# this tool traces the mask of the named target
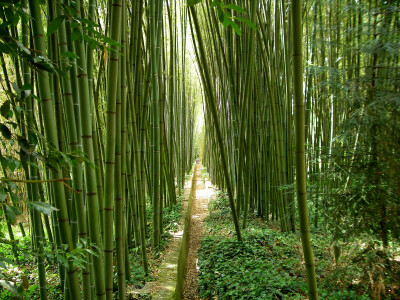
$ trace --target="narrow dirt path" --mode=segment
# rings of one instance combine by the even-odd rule
[[[199,299],[198,292],[198,286],[197,282],[198,278],[197,262],[198,256],[198,251],[200,247],[203,233],[203,223],[204,219],[208,214],[208,202],[213,191],[209,182],[203,181],[201,174],[202,166],[199,162],[195,176],[196,186],[195,194],[193,196],[192,212],[190,232],[189,247],[187,270],[186,276],[184,282],[183,295],[183,299]]]
[[[163,252],[159,258],[160,264],[156,267],[151,272],[155,279],[154,281],[149,281],[142,289],[136,289],[131,286],[127,288],[128,292],[128,299],[145,299],[151,295],[152,299],[162,300],[163,299],[170,299],[174,292],[176,284],[177,268],[178,259],[182,241],[184,225],[184,215],[180,218],[178,230],[169,233],[174,237],[171,242]],[[185,183],[184,190],[183,211],[187,211],[188,200],[192,185],[192,178],[189,178]]]

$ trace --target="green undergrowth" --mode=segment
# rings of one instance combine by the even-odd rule
[[[176,203],[170,205],[166,207],[163,207],[162,230],[160,245],[159,250],[161,253],[167,247],[172,237],[171,232],[177,231],[179,226],[179,221],[182,215],[183,203],[183,196],[177,196]],[[147,224],[149,224],[147,235],[148,245],[152,243],[152,238],[153,228],[152,224],[153,212],[153,208],[150,199],[148,198],[146,203],[147,219]]]
[[[32,249],[31,242],[29,237],[19,237],[15,245],[19,259],[16,261],[11,244],[0,241],[0,299],[39,299],[39,289],[37,269],[35,258],[37,255],[36,250]],[[65,252],[54,248],[50,243],[46,243],[42,254],[45,258],[46,268],[46,275],[48,299],[56,300],[63,299],[63,291],[60,289],[57,263],[65,263]],[[170,242],[172,236],[170,232],[178,230],[178,225],[182,212],[182,197],[177,197],[177,203],[163,208],[163,233],[161,237],[160,252],[164,251]],[[133,245],[128,248],[129,253],[130,267],[130,278],[126,283],[136,288],[142,288],[146,281],[154,280],[152,274],[146,275],[141,263],[141,257],[139,247]],[[150,271],[155,270],[159,265],[159,261],[157,257],[152,255],[151,247],[152,227],[151,219],[152,217],[151,204],[148,207],[148,231],[147,240]],[[76,256],[74,260],[78,266],[82,266],[85,262],[82,254],[86,251],[81,248],[73,254]],[[114,288],[117,296],[117,276],[115,276]]]
[[[225,195],[220,193],[209,205],[209,215],[205,220],[206,234],[203,238],[199,254],[199,296],[204,299],[212,299],[216,297],[220,299],[303,299],[307,298],[307,286],[304,261],[302,254],[301,242],[299,233],[280,233],[276,224],[266,223],[254,216],[249,216],[247,229],[242,231],[243,242],[239,243],[236,239],[228,202]],[[313,234],[313,243],[319,292],[321,299],[370,299],[377,285],[367,278],[369,273],[374,279],[374,269],[378,268],[370,261],[380,264],[378,258],[366,257],[368,251],[364,249],[364,256],[360,255],[360,248],[354,244],[343,247],[343,254],[336,265],[331,239],[321,234]],[[400,299],[396,285],[396,277],[392,274],[391,278],[381,278],[381,299]],[[366,260],[365,264],[360,263],[357,259]]]

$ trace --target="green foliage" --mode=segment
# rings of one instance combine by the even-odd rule
[[[187,4],[189,7],[199,3],[203,0],[188,0],[187,3]]]
[[[212,211],[220,210],[224,210],[229,207],[229,201],[228,197],[226,193],[221,191],[218,191],[216,198],[216,199],[209,204],[209,210]]]
[[[319,293],[321,299],[327,299],[342,300],[346,299],[347,300],[367,300],[371,298],[367,295],[363,295],[359,296],[354,290],[344,290],[329,292],[325,290],[320,290]]]
[[[31,299],[39,299],[40,297],[39,284],[33,284],[28,286],[25,290],[23,289],[10,289],[12,288],[4,289],[0,289],[0,298],[5,300],[26,299],[26,300]],[[50,285],[47,290],[48,299],[61,300],[64,298],[64,294],[58,286],[54,285]]]
[[[393,245],[394,251],[387,249],[386,252],[382,252],[381,242],[375,240],[371,240],[369,236],[365,235],[351,243],[345,244],[340,244],[343,253],[333,269],[328,275],[326,280],[336,282],[338,286],[344,289],[350,287],[360,293],[368,294],[374,299],[385,298],[396,299],[400,297],[400,288],[397,283],[400,282],[400,275],[399,264],[396,258],[400,255],[398,244]]]
[[[29,15],[22,8],[20,3],[16,1],[1,4],[5,14],[1,16],[0,29],[0,51],[9,55],[20,58],[29,64],[33,68],[39,70],[44,70],[53,73],[57,73],[61,76],[66,76],[66,70],[61,70],[46,55],[34,56],[29,49],[25,47],[22,43],[10,35],[9,26],[16,26],[20,23],[29,24]],[[96,29],[100,26],[87,18],[81,18],[76,15],[75,8],[71,5],[60,4],[64,12],[64,15],[59,16],[52,20],[47,28],[47,34],[50,35],[55,33],[66,19],[70,19],[72,32],[71,37],[72,41],[79,40],[85,40],[91,49],[97,49],[101,51],[106,50],[109,52],[114,49],[110,46],[121,47],[122,45],[114,41]],[[2,125],[1,131],[7,131]],[[94,36],[92,37],[87,34],[89,32]]]
[[[181,199],[177,199],[177,203],[163,208],[163,228],[167,231],[176,231],[178,228],[178,223],[182,214],[182,209],[183,205]]]
[[[207,170],[204,166],[201,171],[202,171],[202,176],[203,180],[206,180],[210,178],[210,175],[209,175]]]
[[[166,247],[168,241],[171,236],[170,231],[176,231],[178,228],[178,223],[182,214],[182,209],[183,205],[181,196],[176,198],[177,202],[166,207],[163,207],[163,234],[160,236],[162,237],[160,250]],[[147,198],[146,204],[147,220],[147,224],[150,224],[148,232],[148,236],[152,236],[153,226],[152,222],[153,214],[153,207],[149,198]]]
[[[18,251],[18,263],[26,263],[33,262],[33,259],[30,238],[26,237],[24,238],[22,237],[15,241]],[[8,264],[14,264],[14,257],[12,249],[12,243],[2,241],[0,244],[0,269],[6,269]],[[0,229],[4,230],[3,228]]]
[[[268,231],[264,232],[243,234],[243,243],[238,242],[235,238],[223,238],[217,235],[204,238],[199,253],[199,291],[201,297],[211,297],[216,294],[219,299],[235,298],[240,299],[261,299],[287,297],[298,297],[306,294],[307,288],[306,280],[295,270],[300,268],[299,264],[300,260],[298,244],[283,236],[279,237],[275,231]]]
[[[42,252],[32,248],[30,237],[23,237],[16,241],[16,245],[18,252],[18,262],[14,262],[13,244],[0,242],[0,286],[0,299],[15,299],[15,297],[19,297],[23,299],[39,299],[39,289],[37,284],[37,273],[29,274],[34,270],[36,262],[35,261],[38,256],[44,256],[48,263],[47,269],[48,273],[47,278],[49,299],[62,299],[63,294],[58,285],[58,281],[55,276],[56,272],[53,263],[56,261],[65,266],[67,270],[69,268],[68,259],[72,259],[77,267],[81,268],[85,266],[88,252],[93,255],[97,255],[95,251],[91,250],[96,246],[92,244],[88,246],[85,240],[81,239],[78,243],[76,248],[69,252],[66,251],[66,245],[61,249],[56,249],[52,244],[45,244]],[[27,269],[32,270],[29,272],[23,270]],[[139,269],[134,271],[138,273]]]
[[[47,203],[43,202],[39,202],[31,201],[33,202],[28,202],[27,205],[29,208],[34,209],[46,215],[51,215],[51,213],[58,210],[58,209],[54,207]]]
[[[231,3],[225,4],[223,0],[212,0],[211,5],[213,7],[217,10],[218,19],[222,25],[226,28],[230,26],[233,28],[237,35],[241,36],[243,30],[239,26],[234,20],[240,21],[244,23],[248,26],[257,31],[256,25],[249,20],[242,17],[234,16],[228,11],[233,11],[237,13],[242,13],[246,14],[246,10],[239,6]],[[187,4],[189,7],[197,4],[203,1],[201,0],[188,0]]]
[[[238,242],[232,235],[233,227],[228,207],[227,198],[224,193],[219,192],[216,198],[209,204],[210,215],[204,221],[209,234],[204,237],[199,252],[199,295],[204,298],[233,299],[300,299],[306,297],[307,293],[304,260],[301,249],[301,241],[299,233],[281,233],[274,229],[273,224],[267,224],[250,214],[248,221],[248,229],[243,234],[243,243]],[[320,233],[314,233],[312,241],[315,258],[319,293],[323,299],[369,299],[372,292],[368,277],[372,269],[357,267],[357,259],[360,246],[355,244],[343,245],[344,252],[339,265],[333,259],[331,236]],[[386,289],[393,289],[396,276],[392,275],[393,280],[386,285]],[[375,265],[376,259],[370,259],[370,266]],[[355,279],[359,284],[354,284]]]
[[[385,243],[393,238],[398,238],[400,231],[399,172],[400,162],[399,149],[400,134],[399,119],[400,105],[398,87],[398,70],[400,37],[398,33],[398,13],[400,9],[398,1],[357,2],[343,2],[336,7],[336,12],[324,8],[330,3],[322,1],[318,3],[320,18],[328,22],[315,26],[317,5],[313,6],[313,13],[308,14],[310,27],[316,37],[323,36],[328,30],[343,37],[332,44],[314,37],[309,45],[309,55],[317,53],[318,58],[308,65],[307,72],[313,83],[310,87],[310,101],[320,104],[331,98],[335,113],[331,115],[335,120],[332,125],[334,135],[329,143],[321,142],[320,147],[315,147],[318,143],[310,146],[310,165],[321,164],[322,172],[310,172],[312,198],[319,201],[319,211],[323,206],[323,213],[318,212],[319,218],[324,219],[325,228],[333,234],[335,240],[347,241],[366,234],[373,239],[380,239]],[[322,108],[315,111],[315,124],[321,123],[322,127],[329,125],[323,121],[330,118]],[[332,22],[331,13],[337,13],[338,20],[348,20],[337,27]],[[322,49],[326,49],[325,55],[335,53],[337,61],[322,58]],[[357,61],[349,61],[351,57],[357,57]],[[349,21],[359,18],[357,23]]]
[[[6,207],[5,212],[6,210],[6,217],[11,224],[15,224],[16,223],[17,215],[20,215],[21,213],[16,207],[8,205],[4,206]]]
[[[237,35],[241,35],[242,31],[237,23],[234,22],[234,20],[238,20],[243,22],[252,28],[256,30],[257,30],[257,28],[250,20],[232,15],[228,10],[231,10],[237,13],[246,13],[246,11],[242,8],[234,4],[225,4],[223,0],[221,1],[217,0],[213,0],[211,5],[217,9],[218,18],[225,28],[227,28],[230,26],[233,28]]]
[[[3,240],[0,243],[0,299],[12,299],[21,298],[25,289],[27,288],[26,284],[27,278],[26,272],[22,272],[16,273],[12,270],[10,273],[10,269],[17,270],[19,266],[14,261],[14,247],[18,248],[18,263],[23,264],[33,263],[33,257],[29,238],[21,238],[21,240],[10,242]]]
[[[6,140],[10,140],[11,138],[11,132],[9,128],[4,124],[0,124],[0,129],[1,133]]]
[[[50,35],[56,32],[61,25],[65,18],[65,16],[59,16],[57,17],[51,21],[47,28],[47,34]]]
[[[139,263],[140,258],[135,248],[135,253],[132,255],[130,255],[131,269],[130,267],[131,273],[131,275],[129,283],[134,285],[135,288],[142,288],[144,285],[147,277],[143,268]]]

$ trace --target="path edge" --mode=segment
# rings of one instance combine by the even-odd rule
[[[188,205],[185,217],[184,224],[184,229],[181,246],[179,253],[177,271],[177,278],[175,291],[173,295],[172,299],[178,300],[182,299],[182,295],[184,284],[184,280],[186,272],[187,266],[187,261],[189,249],[189,239],[190,235],[189,235],[191,223],[191,219],[193,199],[194,192],[196,188],[196,172],[199,165],[200,164],[196,163],[193,173],[190,193],[188,199]]]

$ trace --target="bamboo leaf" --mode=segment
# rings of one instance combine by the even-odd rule
[[[1,42],[0,43],[0,52],[4,52],[2,53],[7,54],[11,53],[10,49],[11,51],[11,49],[9,45],[5,43]]]
[[[78,20],[79,20],[83,23],[88,25],[92,27],[98,27],[100,26],[91,20],[84,18],[78,18]]]
[[[34,209],[46,215],[51,215],[52,212],[57,211],[59,210],[47,203],[43,202],[31,201],[33,202],[28,202],[27,204],[29,208]]]
[[[228,28],[230,24],[231,25],[233,23],[230,18],[225,18],[223,22],[222,23],[224,27],[224,28]]]
[[[221,23],[223,23],[225,19],[225,15],[223,9],[219,6],[217,7],[218,13],[218,18]]]
[[[18,291],[15,287],[10,281],[5,280],[1,279],[3,280],[0,280],[0,285],[7,290],[8,290],[14,294],[19,297],[21,297],[20,293]]]
[[[52,72],[53,73],[55,71],[54,68],[52,61],[48,58],[44,56],[36,56],[38,57],[34,57],[33,62],[34,65],[38,68],[42,70],[44,70],[48,72]]]
[[[8,7],[4,9],[4,12],[7,18],[8,24],[9,22],[12,26],[16,26],[18,23],[19,19],[19,15],[14,13],[14,10],[10,8],[12,7]]]
[[[100,34],[100,36],[103,40],[105,42],[108,44],[119,47],[122,47],[122,44],[121,44],[106,36]]]
[[[235,31],[237,35],[238,34],[240,37],[242,32],[241,30],[238,25],[239,24],[234,23],[236,22],[231,22],[231,24],[230,24]]]
[[[6,198],[6,192],[4,188],[5,187],[0,186],[0,202],[4,202]]]
[[[245,13],[246,11],[242,8],[234,4],[228,4],[223,7],[225,8],[231,9],[237,12],[241,12]]]
[[[23,151],[28,152],[30,147],[28,140],[22,136],[18,136],[17,139],[19,145]]]
[[[7,205],[6,208],[6,215],[7,219],[12,223],[10,224],[15,224],[16,222],[17,215],[18,215],[22,214],[16,207]]]
[[[74,41],[81,41],[83,37],[82,32],[78,29],[80,28],[74,28],[71,36],[71,40]]]
[[[234,19],[241,21],[245,23],[249,26],[255,30],[258,30],[257,26],[249,20],[244,18],[238,17],[234,17]]]
[[[187,4],[189,7],[199,3],[203,0],[188,0],[188,3]]]
[[[77,59],[78,57],[75,53],[66,51],[67,52],[62,53],[61,57],[70,58],[72,58]]]
[[[10,164],[9,162],[9,167],[11,171],[14,171],[17,166],[16,163],[17,162],[13,159],[12,158]],[[6,182],[6,184],[7,185],[12,188],[12,189],[17,190],[18,188],[16,184],[10,181]]]
[[[0,130],[2,134],[5,139],[10,140],[11,138],[11,132],[8,127],[3,124],[0,124]]]
[[[19,88],[16,83],[12,82],[11,83],[11,84],[19,99],[21,98],[21,92]]]
[[[65,16],[59,16],[57,17],[51,21],[48,27],[47,34],[50,35],[56,32],[61,25],[63,21],[65,18]]]
[[[22,43],[17,40],[15,40],[16,45],[27,54],[30,55],[31,55],[31,53],[29,49],[25,47]]]
[[[21,88],[20,90],[23,91],[33,90],[33,88],[32,84],[24,84]]]
[[[232,27],[239,36],[241,36],[241,32],[242,32],[238,25],[239,24],[237,24],[231,20],[232,19],[227,17],[223,20],[225,21],[222,23],[225,28],[228,28],[229,26],[233,26]]]
[[[3,118],[8,119],[10,116],[11,109],[11,105],[9,100],[8,100],[4,102],[0,109],[0,113]],[[11,115],[12,117],[12,114]]]

